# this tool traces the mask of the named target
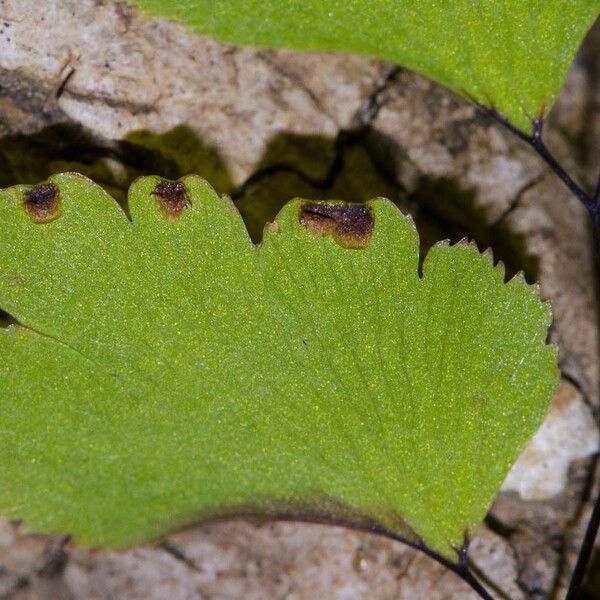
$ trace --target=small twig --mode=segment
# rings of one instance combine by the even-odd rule
[[[36,569],[36,575],[43,577],[54,577],[63,570],[67,560],[67,555],[65,551],[65,546],[71,539],[71,535],[63,535],[58,537],[50,538],[45,547],[42,555]]]
[[[64,90],[67,83],[74,73],[75,72],[74,59],[70,52],[69,54],[63,63],[58,73],[54,84],[49,91],[43,106],[42,111],[46,115],[51,112],[54,105]]]
[[[0,14],[0,21],[1,21],[9,23],[21,23],[25,20],[22,16],[16,17],[12,17],[4,15],[5,14]]]
[[[185,564],[193,570],[198,571],[200,570],[196,564],[181,550],[177,544],[170,540],[166,539],[158,546],[164,551]]]

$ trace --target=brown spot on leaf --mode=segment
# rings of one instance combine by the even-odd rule
[[[52,183],[47,183],[35,187],[29,190],[24,193],[25,198],[24,205],[31,219],[36,223],[47,223],[59,217],[61,212],[58,187]]]
[[[158,198],[159,207],[164,216],[169,220],[174,221],[178,220],[181,216],[183,212],[190,204],[188,193],[184,184],[180,182],[162,181],[156,185],[154,195]]]
[[[363,249],[367,247],[373,231],[374,223],[374,216],[371,206],[359,204],[346,204],[342,205],[321,203],[308,203],[303,205],[300,211],[300,223],[310,230],[322,236],[331,235],[340,246],[350,249]]]

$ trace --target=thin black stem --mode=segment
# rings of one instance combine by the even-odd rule
[[[593,199],[597,207],[600,207],[600,174],[599,174],[597,183]]]
[[[456,550],[458,561],[454,562],[429,548],[420,541],[414,541],[397,534],[378,524],[354,522],[352,520],[336,519],[326,514],[308,512],[304,513],[289,512],[274,512],[267,515],[250,511],[236,511],[230,514],[203,519],[203,523],[226,521],[233,517],[264,520],[308,523],[333,526],[377,535],[401,543],[421,552],[455,574],[461,579],[483,600],[494,600],[493,596],[489,593],[469,568],[468,555],[469,537],[465,534],[463,546]]]
[[[494,600],[492,596],[487,591],[469,568],[466,567],[460,571],[453,571],[459,575],[483,600]]]
[[[596,201],[597,196],[600,196],[600,180],[596,194],[596,198],[592,197],[583,190],[564,169],[548,149],[542,139],[542,133],[544,122],[541,118],[537,119],[532,122],[533,128],[533,134],[528,134],[516,127],[501,115],[494,111],[485,110],[491,117],[533,148],[578,200],[595,216],[598,212],[599,205]]]
[[[580,592],[586,571],[593,552],[595,541],[600,524],[600,493],[598,493],[591,516],[588,523],[575,568],[573,572],[565,600],[576,600]]]
[[[597,213],[597,206],[593,199],[574,181],[562,167],[548,149],[542,139],[541,133],[543,125],[542,119],[534,121],[534,133],[531,139],[531,145],[536,151],[545,161],[566,186],[582,203],[594,217]]]
[[[469,568],[468,557],[469,537],[465,534],[463,546],[457,550],[458,562],[454,562],[433,551],[423,544],[413,542],[390,532],[384,528],[377,526],[373,526],[365,530],[375,533],[393,540],[399,541],[425,554],[454,573],[466,583],[484,600],[494,600],[493,596],[489,593]]]
[[[558,162],[543,142],[542,133],[544,122],[542,118],[532,121],[533,130],[532,134],[528,134],[519,129],[495,111],[483,108],[485,112],[534,149],[539,156],[543,159],[571,192],[588,210],[592,218],[594,236],[595,256],[598,279],[600,283],[600,174],[593,196],[585,192],[569,175]],[[596,498],[579,553],[576,565],[571,577],[567,594],[564,600],[576,600],[580,592],[587,568],[591,558],[600,526],[600,491]]]

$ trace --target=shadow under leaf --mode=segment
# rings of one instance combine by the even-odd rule
[[[37,183],[58,172],[77,171],[91,178],[103,187],[126,209],[126,196],[129,185],[137,176],[155,174],[172,180],[189,173],[196,173],[207,179],[219,193],[230,193],[245,221],[252,239],[256,242],[260,241],[264,227],[288,201],[296,197],[311,199],[337,199],[354,202],[363,202],[378,196],[388,197],[403,210],[413,215],[422,239],[421,257],[439,239],[448,239],[455,242],[465,237],[475,240],[481,250],[491,246],[496,260],[505,262],[508,278],[521,269],[529,281],[535,281],[538,273],[537,260],[527,253],[525,241],[504,226],[489,226],[484,210],[478,205],[475,191],[462,189],[456,181],[420,175],[415,188],[408,195],[401,183],[402,151],[393,140],[368,128],[340,132],[337,138],[284,132],[277,135],[268,144],[253,173],[235,189],[225,162],[217,148],[202,141],[191,128],[181,125],[161,134],[143,130],[130,132],[123,140],[111,140],[98,135],[78,124],[66,122],[49,126],[31,135],[11,135],[0,139],[0,188],[20,183]]]

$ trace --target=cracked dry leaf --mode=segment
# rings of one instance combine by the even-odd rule
[[[289,0],[135,0],[138,6],[152,15],[177,18],[198,33],[212,35],[229,42],[304,49],[344,51],[373,56],[403,65],[445,85],[452,90],[483,105],[496,110],[524,131],[532,131],[532,119],[545,115],[552,106],[578,48],[600,10],[600,0],[440,0],[380,0],[368,2],[361,0],[315,0],[300,2]]]
[[[78,174],[62,174],[37,187],[18,186],[0,193],[0,306],[20,322],[0,331],[0,453],[0,509],[10,517],[24,518],[31,530],[72,533],[83,544],[122,546],[146,540],[204,517],[242,512],[301,514],[378,525],[453,559],[466,534],[476,530],[507,472],[544,417],[557,380],[556,349],[544,343],[551,316],[535,290],[519,276],[505,285],[503,269],[470,244],[437,244],[430,251],[418,276],[418,237],[413,222],[385,199],[362,205],[297,200],[289,203],[267,229],[261,246],[252,245],[238,211],[199,177],[191,176],[172,183],[153,176],[137,180],[129,192],[130,219],[100,187]]]

